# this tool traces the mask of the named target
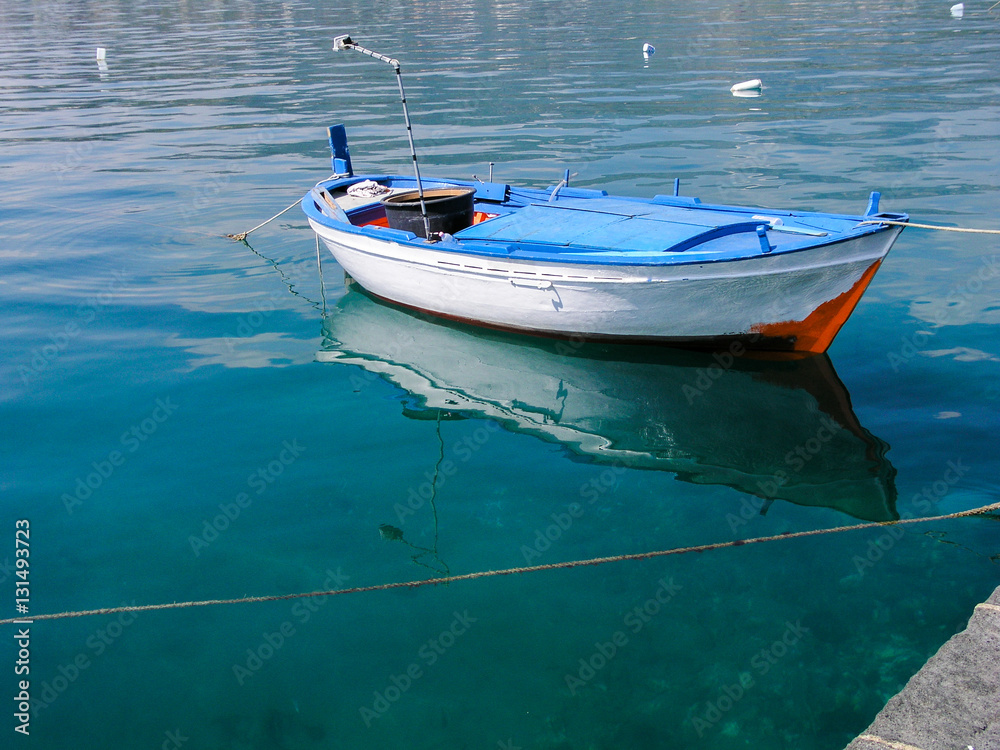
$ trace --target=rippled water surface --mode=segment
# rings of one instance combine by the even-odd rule
[[[946,2],[546,2],[541,0],[137,3],[0,0],[0,266],[1,616],[15,614],[15,522],[30,521],[30,613],[325,590],[664,549],[969,509],[999,501],[997,434],[1000,399],[1000,249],[995,237],[905,230],[828,356],[797,363],[721,361],[709,355],[636,348],[561,345],[437,324],[345,291],[337,263],[324,256],[320,280],[314,237],[297,207],[250,236],[249,246],[224,239],[276,214],[329,172],[325,126],[345,122],[358,171],[406,173],[409,158],[393,71],[365,57],[329,50],[339,32],[401,61],[423,171],[445,177],[484,176],[544,188],[571,170],[573,183],[641,197],[670,191],[673,178],[704,201],[861,213],[872,189],[883,191],[882,207],[929,223],[1000,228],[1000,10],[973,1],[954,19]],[[9,709],[2,730],[18,748],[144,748],[843,748],[1000,581],[1000,524],[988,517],[842,533],[646,560],[328,598],[36,621],[30,643],[31,736],[16,735]],[[8,637],[0,650],[5,696],[17,695],[17,649]],[[728,87],[755,76],[765,81],[762,97],[735,98]]]

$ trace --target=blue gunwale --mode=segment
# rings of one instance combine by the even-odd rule
[[[475,187],[475,210],[499,216],[458,232],[453,240],[429,244],[412,233],[383,227],[347,224],[319,211],[310,192],[302,198],[302,208],[308,217],[328,228],[347,233],[364,235],[421,249],[464,255],[550,263],[614,266],[676,266],[766,259],[829,246],[887,230],[889,225],[858,223],[878,219],[906,221],[906,214],[844,215],[707,204],[694,197],[657,195],[653,199],[624,196],[609,196],[605,191],[562,187],[553,203],[549,199],[553,191],[463,180],[423,179],[423,187]],[[332,178],[316,185],[334,193],[366,179],[395,188],[416,189],[415,178],[382,174]],[[825,237],[768,230],[765,238],[771,248],[766,254],[753,228],[767,224],[767,218],[780,218],[787,229],[826,232]],[[356,221],[380,207],[376,201],[346,210],[349,218]],[[610,242],[626,243],[631,235],[632,246],[612,250],[597,241],[602,236]],[[665,236],[669,249],[657,249],[649,240],[659,233]],[[559,209],[568,212],[560,226]],[[544,241],[531,240],[532,234],[540,234]],[[596,238],[593,244],[586,244],[588,238]],[[523,213],[525,221],[520,221],[517,213]],[[512,235],[504,239],[504,228]],[[501,237],[490,237],[499,230]],[[532,218],[544,221],[531,224]]]

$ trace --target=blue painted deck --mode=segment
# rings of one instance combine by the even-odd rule
[[[679,265],[739,261],[792,252],[802,252],[886,229],[876,224],[858,225],[866,217],[761,208],[702,204],[697,198],[678,196],[657,196],[651,199],[607,195],[601,191],[564,187],[555,200],[549,200],[553,191],[513,187],[505,184],[424,178],[424,188],[467,186],[476,188],[476,210],[497,216],[455,233],[455,240],[436,245],[436,249],[467,255],[528,258],[542,262],[605,264]],[[426,246],[424,240],[409,232],[370,224],[382,210],[377,200],[348,210],[352,225],[327,215],[307,194],[301,204],[307,216],[337,231]],[[371,180],[395,188],[416,189],[413,177],[383,175],[354,175],[321,183],[334,194],[361,180]],[[884,219],[906,219],[903,214],[877,214]]]
[[[532,204],[513,213],[473,226],[456,234],[457,239],[479,239],[510,243],[526,243],[602,251],[657,254],[667,251],[680,252],[708,240],[733,233],[754,231],[763,221],[750,222],[744,217],[706,211],[628,201],[613,198],[571,199],[549,204]],[[755,237],[752,246],[758,245]]]

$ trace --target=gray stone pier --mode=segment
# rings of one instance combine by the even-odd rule
[[[966,629],[952,637],[909,681],[901,692],[890,700],[868,728],[848,746],[848,750],[1000,750],[1000,588],[997,588],[985,603],[977,605]]]

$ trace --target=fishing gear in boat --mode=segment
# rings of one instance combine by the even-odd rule
[[[338,51],[348,49],[354,50],[390,65],[394,68],[402,106],[416,182],[417,190],[426,238],[429,242],[435,241],[430,229],[430,225],[414,142],[410,118],[408,113],[407,102],[402,81],[400,64],[398,60],[378,53],[356,44],[348,35],[341,35],[334,38],[333,50]]]

